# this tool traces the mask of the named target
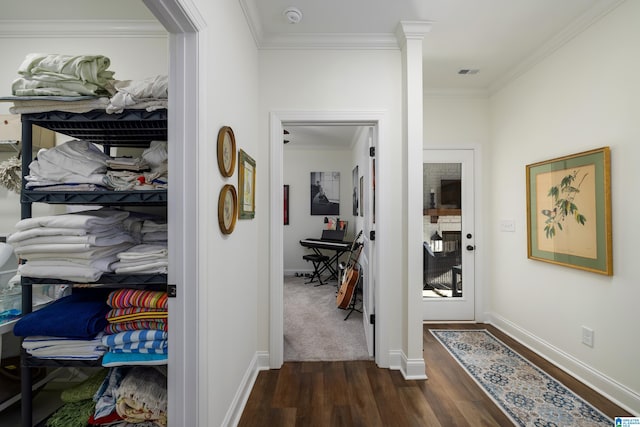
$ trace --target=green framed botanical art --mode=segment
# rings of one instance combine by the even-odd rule
[[[256,163],[254,159],[241,149],[239,153],[239,167],[238,183],[239,193],[239,219],[253,219],[255,215],[255,195],[256,173]]]
[[[607,275],[613,275],[612,254],[610,166],[610,150],[608,146],[532,164],[526,166],[527,204],[527,224],[528,258]]]

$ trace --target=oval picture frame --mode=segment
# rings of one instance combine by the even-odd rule
[[[235,188],[232,184],[227,184],[222,187],[219,195],[218,206],[218,223],[223,234],[231,234],[234,230],[237,218],[238,207],[237,200],[237,193]]]
[[[236,162],[236,143],[234,133],[231,127],[227,126],[224,126],[219,129],[217,140],[217,159],[219,170],[224,177],[231,177],[234,173]]]

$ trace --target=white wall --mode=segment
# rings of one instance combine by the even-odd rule
[[[640,81],[636,75],[640,65],[640,57],[636,54],[640,37],[640,2],[628,0],[491,98],[492,118],[491,177],[488,215],[492,246],[489,260],[490,306],[494,322],[595,386],[636,413],[640,413],[640,345],[637,316],[640,293],[637,266],[637,243],[640,239],[637,215],[640,204],[636,196],[640,173],[637,163],[640,156],[640,128],[637,121],[640,116]],[[610,277],[527,259],[525,165],[603,146],[611,146],[611,173],[614,276]],[[595,331],[594,347],[590,348],[581,343],[581,328],[584,324]],[[516,233],[498,232],[499,219],[514,219],[516,224]]]
[[[260,86],[260,136],[260,158],[265,160],[259,174],[260,182],[268,182],[269,143],[266,136],[269,132],[269,112],[277,111],[383,111],[388,115],[389,121],[386,138],[378,148],[380,157],[384,155],[390,170],[400,171],[402,163],[401,82],[401,64],[399,51],[344,51],[311,50],[307,51],[287,50],[283,51],[266,50],[259,52]],[[384,250],[389,252],[387,276],[381,278],[385,300],[393,309],[386,314],[390,330],[389,347],[397,349],[401,348],[400,291],[404,285],[398,278],[403,276],[400,270],[403,238],[401,220],[382,230],[388,236],[390,244]],[[258,300],[264,302],[259,305],[259,349],[266,351],[269,347],[269,293],[269,217],[260,215],[259,270],[259,287]],[[402,191],[387,195],[387,200],[378,200],[384,212],[376,212],[380,215],[395,212],[403,205]],[[389,178],[384,185],[394,188],[401,188],[401,174]],[[259,206],[269,206],[268,193],[258,191]]]
[[[257,173],[267,168],[269,158],[259,151],[258,124],[258,71],[257,50],[238,0],[215,1],[199,0],[194,2],[207,25],[200,33],[198,58],[200,66],[200,106],[199,129],[201,144],[193,149],[198,150],[200,182],[193,183],[198,189],[199,269],[198,273],[199,329],[199,425],[221,425],[232,422],[237,414],[229,413],[241,406],[242,389],[253,373],[255,366],[258,321],[257,317],[258,245],[258,225],[268,212],[267,205],[258,199],[255,208],[255,219],[238,220],[232,235],[222,235],[217,218],[219,193],[224,184],[238,185],[238,164],[232,177],[224,179],[217,168],[216,137],[221,126],[231,126],[235,134],[237,149],[242,149],[255,160]],[[264,180],[257,179],[255,190],[258,195],[268,193],[268,186]]]
[[[297,272],[310,272],[314,270],[312,264],[303,260],[302,255],[310,253],[309,249],[302,247],[298,241],[307,238],[319,238],[322,230],[327,227],[324,223],[324,215],[310,215],[310,172],[340,172],[340,215],[331,215],[331,217],[337,216],[342,220],[348,221],[348,236],[353,235],[354,219],[352,213],[351,188],[353,163],[350,150],[344,149],[340,150],[320,149],[292,149],[285,145],[284,154],[284,183],[290,185],[289,225],[284,226],[284,268],[285,274],[293,274]]]

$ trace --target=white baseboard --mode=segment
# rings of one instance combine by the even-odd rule
[[[636,416],[640,415],[640,394],[600,372],[542,339],[497,314],[487,314],[485,322],[491,324],[556,366],[590,387],[613,402]]]
[[[244,409],[256,380],[259,371],[265,370],[269,370],[269,352],[257,351],[252,359],[250,364],[245,373],[223,422],[223,426],[233,427],[238,425]]]
[[[396,370],[400,370],[405,380],[427,380],[426,371],[426,366],[423,358],[415,359],[408,359],[402,350],[389,350],[389,369]]]

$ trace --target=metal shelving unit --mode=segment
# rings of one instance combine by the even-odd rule
[[[24,176],[33,157],[32,144],[32,126],[39,126],[77,139],[81,139],[102,145],[107,153],[114,147],[130,147],[147,148],[152,141],[167,141],[167,111],[162,109],[150,112],[143,110],[126,110],[119,114],[108,114],[103,110],[97,110],[84,113],[72,113],[58,111],[22,114],[22,154],[23,188],[21,195],[21,219],[32,217],[32,203],[93,205],[108,206],[166,206],[168,193],[164,190],[136,191],[53,192],[26,190]],[[101,367],[100,361],[78,361],[43,359],[30,356],[23,351],[21,358],[22,426],[32,427],[32,402],[31,369],[35,367]],[[115,287],[138,286],[142,288],[167,289],[167,274],[131,275],[103,274],[99,281],[90,286]],[[75,284],[65,280],[22,277],[22,313],[26,314],[32,311],[32,284]]]

